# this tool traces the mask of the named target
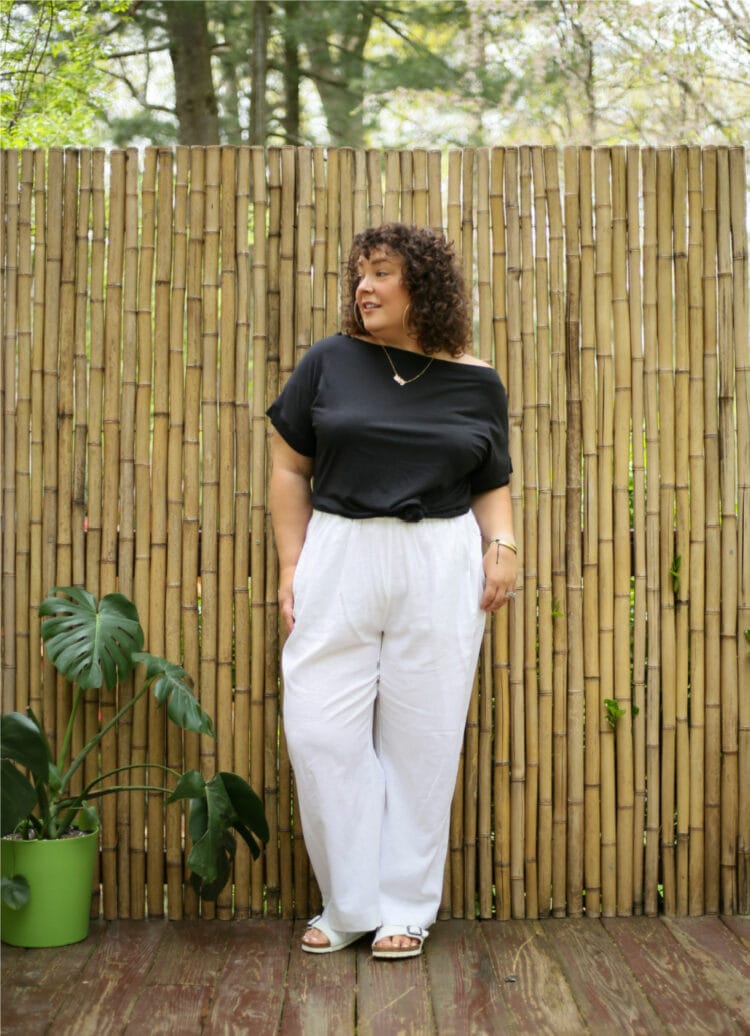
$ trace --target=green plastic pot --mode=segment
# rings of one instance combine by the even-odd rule
[[[81,941],[88,936],[93,874],[98,845],[98,830],[56,840],[25,840],[6,838],[0,839],[0,860],[2,876],[24,875],[30,886],[30,898],[26,905],[16,911],[2,904],[2,942],[21,947],[49,947],[65,945]]]

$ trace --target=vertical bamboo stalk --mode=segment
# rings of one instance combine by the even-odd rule
[[[73,458],[70,446],[73,441],[74,375],[76,238],[79,185],[78,180],[78,152],[66,148],[64,161],[62,248],[60,280],[60,292],[58,384],[58,552],[56,566],[56,585],[69,585],[72,580],[72,511],[73,489]],[[62,712],[58,714],[57,727],[64,731],[71,705],[71,687],[63,693]]]
[[[535,317],[537,356],[536,421],[537,493],[538,580],[536,605],[538,630],[537,692],[538,724],[538,814],[536,832],[538,862],[537,891],[538,910],[541,917],[548,916],[551,910],[553,863],[552,851],[553,829],[553,680],[554,660],[552,570],[552,547],[556,531],[552,526],[551,381],[551,351],[549,317],[549,276],[547,199],[544,154],[540,146],[531,149],[534,228]],[[565,882],[563,861],[561,880]]]
[[[200,564],[200,427],[202,370],[201,345],[203,303],[202,290],[202,270],[204,250],[205,184],[205,149],[195,147],[190,149],[189,194],[189,236],[187,244],[187,287],[185,345],[183,452],[182,562],[181,585],[181,615],[183,635],[183,665],[195,679],[200,673],[199,592]],[[200,737],[195,734],[185,734],[185,768],[200,769]],[[184,915],[195,919],[199,911],[198,896],[186,882],[184,897]],[[186,853],[189,849],[189,842],[186,838]],[[242,667],[242,660],[238,659],[238,667]]]
[[[428,216],[429,224],[435,231],[441,231],[443,227],[442,181],[441,161],[443,157],[439,150],[430,150],[428,157]]]
[[[539,469],[537,464],[536,409],[538,403],[537,384],[537,360],[534,336],[534,254],[532,232],[531,149],[523,146],[520,151],[521,323],[521,336],[523,367],[523,431],[522,442],[524,501],[523,525],[524,563],[523,603],[525,640],[524,645],[524,693],[526,774],[524,815],[525,823],[525,877],[526,917],[535,918],[539,916],[538,887],[538,857],[537,834],[539,775],[539,726],[537,665],[536,660],[538,573],[539,538],[537,504],[539,489]]]
[[[566,392],[565,369],[566,354],[563,258],[564,240],[559,178],[559,151],[552,147],[544,149],[544,167],[549,244],[550,355],[551,487],[551,536],[550,567],[552,584],[551,597],[551,621],[553,638],[552,697],[552,761],[551,783],[552,805],[552,911],[554,916],[565,915],[567,877],[566,872],[567,809],[567,671],[568,657],[567,618],[565,614],[566,574]]]
[[[703,368],[703,301],[701,280],[703,268],[701,153],[698,147],[688,149],[688,194],[689,216],[688,262],[689,414],[690,551],[689,574],[690,718],[690,751],[688,883],[688,912],[692,915],[702,914],[704,901],[704,863],[705,841],[704,814],[705,672],[705,488]]]
[[[602,888],[602,914],[610,917],[616,912],[617,894],[616,800],[614,732],[607,720],[605,701],[613,695],[610,673],[614,673],[614,562],[612,496],[604,488],[611,483],[613,472],[614,436],[613,420],[614,384],[612,346],[612,214],[610,177],[611,157],[608,149],[600,148],[595,151],[595,203],[596,225],[595,259],[596,267],[595,320],[597,375],[597,429],[599,489],[598,500],[598,558],[600,697],[598,713],[600,729],[601,777]]]
[[[721,877],[720,908],[722,913],[734,914],[737,910],[738,736],[738,660],[737,643],[738,569],[736,441],[737,433],[735,424],[736,402],[734,389],[735,359],[732,297],[732,262],[728,149],[721,147],[717,155],[717,265],[718,309],[719,405],[721,528],[721,791]]]
[[[523,427],[524,399],[521,306],[521,250],[519,200],[519,154],[515,148],[505,151],[504,182],[507,258],[507,317],[509,426],[510,454],[516,459],[511,484],[514,527],[519,544],[519,578],[525,582],[525,563],[526,551],[522,485]],[[512,605],[509,609],[510,634],[509,703],[510,725],[510,895],[511,918],[523,918],[525,914],[524,861],[525,855],[525,826],[524,815],[526,768],[524,708],[524,610]]]
[[[511,906],[510,874],[510,716],[508,641],[508,609],[503,609],[492,625],[492,687],[495,702],[493,775],[494,857],[495,917],[499,919],[509,919]],[[490,163],[490,211],[492,235],[492,302],[494,361],[504,385],[508,386],[508,326],[506,308],[507,256],[504,205],[504,175],[505,153],[503,149],[492,148]]]
[[[108,245],[107,254],[107,280],[104,329],[104,385],[102,421],[103,443],[102,545],[99,575],[100,595],[104,595],[117,590],[117,550],[120,482],[119,477],[121,380],[121,356],[124,244],[125,190],[125,152],[115,151],[110,156]],[[101,816],[102,885],[104,918],[109,920],[118,916],[117,889],[117,805],[115,796],[107,796],[102,801]],[[114,770],[117,764],[117,734],[113,728],[101,742],[102,770]],[[102,691],[100,703],[101,722],[105,724],[112,718],[117,707],[116,692]],[[106,783],[114,785],[115,779],[111,778]]]
[[[374,150],[368,150],[366,156],[368,191],[368,211],[364,225],[378,226],[384,221],[383,213],[384,209],[381,164],[381,153]]]
[[[675,552],[674,507],[675,503],[674,374],[672,252],[672,174],[670,149],[660,147],[657,151],[657,307],[656,312],[658,353],[659,445],[661,476],[659,498],[661,653],[662,714],[661,721],[661,786],[662,808],[661,839],[665,913],[671,916],[676,912],[676,895],[674,830],[676,747],[676,679],[675,574],[679,564]]]
[[[134,493],[135,435],[135,412],[137,389],[137,301],[138,277],[138,151],[130,148],[126,154],[125,185],[122,351],[122,390],[120,436],[120,500],[118,554],[118,583],[120,591],[132,599],[135,555],[135,497]],[[140,793],[118,794],[116,807],[118,918],[131,918],[131,803]],[[129,764],[133,757],[132,745],[133,717],[129,713],[118,726],[117,735],[118,765]],[[132,698],[134,681],[132,675],[120,688],[120,701]],[[85,369],[79,380],[85,387]],[[81,472],[82,496],[85,473]],[[85,425],[81,434],[85,445]]]
[[[583,913],[585,822],[584,813],[584,684],[581,504],[582,409],[580,360],[581,258],[579,224],[579,174],[577,149],[568,146],[564,151],[564,210],[566,297],[565,301],[566,445],[565,554],[567,591],[564,599],[567,634],[567,725],[566,788],[567,810],[566,896],[568,915],[576,917]]]
[[[645,891],[644,912],[651,917],[658,912],[660,804],[659,784],[660,752],[659,723],[661,703],[661,661],[659,596],[660,576],[659,543],[659,482],[660,478],[657,328],[657,229],[656,154],[650,147],[642,152],[644,229],[643,236],[643,306],[646,468],[647,475],[646,496],[646,566],[648,630],[646,745],[646,780],[648,788],[644,887]]]
[[[383,222],[391,222],[400,220],[400,163],[398,151],[388,149],[385,153],[385,181],[383,211]]]
[[[705,805],[705,913],[718,913],[720,908],[721,786],[720,768],[721,732],[721,676],[720,617],[722,586],[720,535],[720,462],[718,416],[717,303],[717,150],[713,146],[703,150],[703,347],[704,428],[706,532],[705,571],[712,576],[705,581],[705,730],[704,783]]]
[[[249,721],[250,733],[250,781],[257,793],[261,794],[265,782],[264,733],[263,711],[264,707],[266,640],[270,638],[276,651],[278,642],[275,626],[276,606],[272,600],[276,587],[265,585],[266,551],[265,451],[266,447],[265,409],[266,397],[266,364],[271,362],[278,378],[277,342],[268,343],[268,313],[267,300],[268,274],[266,178],[265,158],[263,148],[253,148],[251,152],[253,203],[252,281],[253,294],[252,361],[250,559],[250,613],[251,617]],[[277,805],[272,794],[265,802],[270,824],[281,823],[282,859],[291,852],[284,826],[291,811],[291,802],[287,791],[287,798],[281,797]],[[251,868],[250,912],[258,912],[263,893],[263,863],[252,863]],[[271,911],[273,907],[274,870],[278,869],[277,862],[267,861],[266,866],[271,892]]]
[[[25,436],[16,434],[17,413],[20,420],[20,377],[23,360],[21,354],[21,335],[18,344],[18,376],[16,338],[21,319],[19,294],[20,234],[19,153],[13,149],[0,157],[7,180],[7,195],[0,194],[7,214],[3,243],[8,252],[0,256],[0,266],[4,271],[2,322],[2,362],[0,366],[2,417],[0,424],[0,457],[2,461],[2,484],[0,488],[2,515],[17,515],[19,506],[21,465],[16,462]],[[17,553],[23,533],[15,521],[2,522],[2,573],[1,618],[3,631],[15,629],[18,621],[17,600],[20,588],[17,583]],[[17,637],[3,637],[2,679],[3,693],[3,712],[17,708]]]
[[[486,624],[480,655],[479,672],[478,750],[476,804],[477,820],[477,895],[478,915],[483,918],[492,916],[492,844],[491,840],[492,794],[492,708],[493,696],[491,630]],[[490,362],[492,357],[492,297],[491,288],[492,262],[490,240],[490,169],[488,149],[482,148],[477,151],[477,277],[478,288],[480,357]],[[425,203],[423,217],[426,222],[427,211]]]
[[[33,264],[31,222],[33,187],[33,154],[26,149],[21,155],[21,169],[18,199],[17,279],[15,289],[15,303],[11,302],[13,287],[10,283],[14,256],[8,228],[4,233],[3,244],[11,249],[4,257],[0,250],[0,264],[9,272],[3,287],[6,299],[3,338],[4,361],[2,369],[4,408],[12,414],[12,387],[15,382],[15,415],[18,429],[31,429],[32,398],[31,393],[31,369],[33,338],[32,315]],[[6,650],[3,657],[2,696],[3,712],[14,708],[23,712],[29,704],[30,657],[29,623],[30,619],[31,481],[29,434],[15,436],[15,593],[11,615],[3,603],[1,620],[6,631],[15,627],[14,644],[6,634]],[[16,381],[9,382],[10,359],[16,352],[17,341]],[[7,548],[10,528],[3,528],[3,557]],[[16,305],[17,331],[14,336],[10,313]],[[15,153],[6,154],[6,163],[13,156],[13,172],[16,172]],[[13,514],[5,509],[8,503],[3,495],[3,514]],[[7,450],[6,434],[4,429],[2,449]],[[9,183],[9,201],[16,195]],[[3,570],[3,590],[6,586],[5,564]],[[4,196],[0,184],[0,200]],[[0,158],[0,169],[5,166]]]
[[[219,488],[220,475],[218,381],[220,328],[221,192],[221,150],[215,146],[206,149],[205,182],[206,188],[204,234],[205,243],[202,290],[204,303],[202,337],[203,386],[201,408],[203,446],[202,451],[202,500],[200,534],[201,636],[201,698],[203,706],[213,717],[217,716],[219,628],[218,572]],[[207,779],[216,771],[215,742],[203,734],[200,747],[201,773]],[[215,916],[215,905],[203,903],[202,910],[210,916]]]
[[[63,153],[58,149],[50,149],[47,158],[46,261],[44,305],[43,389],[44,399],[43,434],[43,487],[42,534],[43,543],[42,576],[45,593],[56,584],[57,513],[59,497],[58,475],[57,422],[59,385],[58,378],[61,255],[62,247],[63,165]],[[48,737],[54,747],[57,738],[56,687],[58,682],[50,663],[45,660],[43,723]]]
[[[428,163],[426,150],[420,148],[414,150],[412,154],[414,191],[413,200],[413,219],[416,224],[422,226],[429,226],[428,193]]]
[[[326,272],[325,259],[327,244],[327,196],[324,152],[322,148],[313,148],[314,201],[314,218],[315,236],[313,244],[313,319],[311,340],[317,341],[325,335],[325,316]]]
[[[89,246],[92,188],[92,151],[86,148],[80,154],[80,178],[75,250],[76,257],[75,288],[74,395],[73,497],[72,504],[73,525],[72,542],[72,582],[76,585],[84,585],[86,578],[85,563],[86,541],[86,507],[87,391],[88,383],[87,370],[88,360],[87,353],[90,251]],[[83,734],[83,716],[81,716],[80,738]],[[133,232],[137,234],[137,219]]]
[[[354,165],[354,153],[352,149],[347,148],[340,150],[339,167],[339,178],[340,194],[337,204],[339,215],[339,291],[341,291],[344,283],[344,267],[354,233],[354,200],[355,188]]]
[[[368,219],[368,198],[369,194],[368,187],[367,154],[363,149],[357,149],[353,154],[354,181],[352,195],[352,207],[353,233],[359,232],[367,223]],[[346,258],[351,242],[347,241],[345,249],[342,250],[342,260]]]
[[[400,218],[403,223],[411,225],[414,221],[413,184],[413,162],[411,150],[401,150],[399,154],[400,178],[401,187],[400,202]]]
[[[92,232],[90,288],[90,350],[88,406],[87,485],[86,586],[94,595],[99,595],[99,584],[102,536],[103,464],[103,408],[105,352],[105,314],[104,295],[106,236],[105,159],[103,150],[94,150],[92,158]],[[99,695],[95,689],[84,695],[84,738],[87,742],[99,730]],[[89,784],[98,774],[98,762],[93,753],[88,754],[84,768],[84,781]],[[95,889],[100,885],[98,857],[94,877]],[[91,909],[98,915],[98,902]]]
[[[627,198],[625,150],[616,147],[611,154],[612,191],[612,309],[614,352],[614,428],[613,463],[614,577],[613,583],[614,655],[614,698],[619,710],[615,728],[616,754],[616,807],[617,914],[627,916],[632,913],[634,897],[633,858],[634,804],[631,674],[631,572],[632,568],[630,514],[631,343],[627,279]]]
[[[137,297],[137,376],[135,429],[151,428],[152,346],[152,293],[155,252],[157,150],[149,147],[145,154],[141,188],[141,229]],[[151,500],[150,467],[151,446],[150,437],[140,434],[135,436],[134,451],[135,498],[135,549],[133,587],[133,598],[149,645],[149,599]],[[140,917],[146,912],[160,914],[164,897],[147,899],[146,816],[146,801],[144,795],[134,794],[131,800],[131,839],[130,894],[131,916]],[[148,720],[149,702],[144,696],[134,708],[131,756],[133,763],[142,764],[147,760],[149,740]],[[148,772],[145,768],[133,770],[134,783],[146,784]]]
[[[680,559],[679,576],[675,582],[675,630],[676,652],[675,687],[676,763],[676,858],[675,862],[676,912],[681,916],[688,914],[688,883],[690,764],[688,719],[689,685],[688,659],[689,655],[690,519],[689,484],[689,362],[688,323],[689,319],[686,209],[687,205],[687,150],[683,147],[674,149],[673,161],[674,311],[675,425],[675,489],[676,523],[675,556]]]
[[[166,515],[165,618],[164,641],[166,657],[174,662],[183,662],[181,611],[182,539],[184,405],[184,334],[187,285],[187,236],[189,149],[180,146],[176,151],[172,236],[172,269],[167,367],[168,409],[166,475]],[[183,803],[174,803],[165,812],[166,834],[166,871],[169,917],[179,919],[183,917],[184,866],[182,846],[182,834],[186,811]],[[179,770],[183,769],[183,735],[175,723],[167,725],[167,758],[169,766]]]
[[[646,519],[644,429],[644,370],[642,304],[642,258],[640,234],[639,173],[639,149],[635,146],[627,148],[627,207],[629,314],[631,365],[631,407],[633,486],[633,636],[632,659],[633,681],[633,774],[634,796],[633,839],[633,910],[636,915],[643,914],[643,889],[646,791],[646,649],[647,645],[646,598],[646,550],[645,533]]]
[[[328,152],[327,206],[326,275],[325,334],[333,334],[338,326],[340,280],[339,275],[340,253],[339,249],[340,231],[340,167],[339,152],[332,149]]]
[[[596,429],[596,399],[595,266],[593,224],[593,204],[590,148],[581,148],[579,156],[581,283],[580,367],[581,371],[583,476],[584,489],[583,506],[583,629],[585,708],[584,884],[586,893],[585,908],[587,916],[600,917],[602,887],[600,845],[601,764],[600,755],[600,683],[599,640],[597,502],[599,491],[599,474]]]
[[[738,501],[738,590],[737,613],[739,634],[737,641],[739,647],[738,668],[738,815],[737,850],[737,911],[741,914],[750,913],[750,654],[748,642],[750,625],[750,337],[748,333],[748,253],[744,151],[739,148],[730,148],[729,153],[729,179],[733,283],[732,287],[736,393]]]
[[[251,315],[251,258],[248,238],[251,214],[251,150],[242,146],[237,153],[237,170],[235,212],[237,298],[235,328],[236,354],[234,395],[236,467],[234,565],[233,582],[234,626],[234,716],[233,727],[234,771],[246,781],[249,777],[250,685],[250,556],[252,485],[252,437],[248,379],[250,375]],[[235,892],[234,915],[238,920],[250,917],[250,858],[247,846],[238,846],[235,867]]]

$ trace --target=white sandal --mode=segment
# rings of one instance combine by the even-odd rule
[[[372,957],[383,959],[400,959],[420,956],[422,952],[424,941],[429,934],[428,930],[415,925],[384,925],[376,930],[372,948]],[[410,947],[401,947],[390,949],[376,948],[376,944],[382,940],[396,936],[403,936],[411,939],[418,940],[418,946]]]
[[[310,920],[307,925],[308,930],[314,928],[321,932],[328,940],[327,945],[318,945],[302,942],[302,950],[309,953],[320,954],[328,954],[345,948],[360,939],[366,932],[362,931],[354,932],[340,932],[331,928],[324,919],[322,915],[317,915]]]

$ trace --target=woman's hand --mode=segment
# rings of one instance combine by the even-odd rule
[[[278,603],[281,616],[286,626],[287,632],[291,633],[294,627],[294,604],[293,581],[296,566],[288,566],[280,571],[279,585],[278,590]]]
[[[485,611],[495,612],[505,605],[515,594],[518,564],[516,554],[507,547],[491,542],[483,558],[483,567],[485,575],[484,591],[480,603],[480,608]]]

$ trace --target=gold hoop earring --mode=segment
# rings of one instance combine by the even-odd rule
[[[353,312],[355,324],[364,331],[366,330],[359,307],[357,302],[355,301],[353,305]]]
[[[403,310],[402,317],[402,328],[405,333],[410,337],[415,337],[415,336],[407,325],[407,321],[406,317],[410,309],[410,301]]]

